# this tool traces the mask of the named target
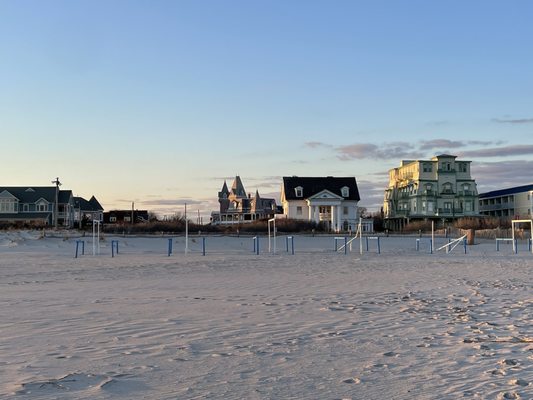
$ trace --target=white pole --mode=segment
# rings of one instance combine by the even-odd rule
[[[360,254],[363,254],[363,250],[362,233],[362,219],[360,216],[359,221],[359,229],[358,227],[360,234],[359,232],[360,240]]]
[[[95,256],[96,252],[96,246],[95,239],[96,235],[95,228],[95,220],[93,220],[92,233],[92,242],[93,252],[93,256]]]
[[[270,254],[271,248],[271,244],[270,223],[270,219],[267,223],[268,231],[268,250]]]
[[[188,252],[188,228],[187,211],[187,203],[185,203],[185,254],[189,253]]]

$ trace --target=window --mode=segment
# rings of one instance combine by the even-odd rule
[[[452,187],[451,183],[445,183],[444,182],[443,187],[442,193],[448,193],[448,194],[452,193]]]
[[[300,186],[299,186],[295,188],[295,196],[298,197],[303,197],[303,188]]]
[[[423,172],[432,172],[432,164],[430,163],[424,163],[423,166]]]
[[[343,206],[343,215],[348,215],[349,213],[349,208],[347,206]]]
[[[12,199],[0,199],[0,213],[11,213],[15,212],[15,209],[16,201]]]
[[[341,189],[341,193],[343,197],[349,197],[349,188],[345,186]]]
[[[37,203],[36,210],[39,212],[43,212],[47,211],[47,205],[44,203],[39,203],[38,205]]]
[[[23,204],[23,210],[24,212],[28,212],[29,210],[29,205],[27,204]]]
[[[296,209],[296,213],[297,215],[301,215],[303,214],[302,207],[303,206],[297,206]]]
[[[459,163],[459,171],[462,172],[467,172],[467,163]]]
[[[426,211],[426,203],[424,200],[422,203],[422,211]]]
[[[447,210],[451,210],[452,208],[452,203],[450,202],[445,202],[444,204],[444,208]]]
[[[110,222],[116,222],[116,217],[115,216],[111,216],[109,219]]]
[[[131,217],[127,216],[125,216],[124,219],[125,222],[131,222]]]

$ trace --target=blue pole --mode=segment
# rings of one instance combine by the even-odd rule
[[[111,242],[112,246],[112,257],[114,257],[114,249],[115,247],[114,246],[115,242],[113,241]]]
[[[429,239],[430,247],[430,254],[433,254],[433,240],[431,239]]]
[[[496,241],[496,251],[499,251],[499,242],[497,238]]]
[[[286,240],[286,250],[288,254],[289,251],[289,238],[287,235]]]
[[[294,237],[291,237],[292,253],[293,256],[294,254]]]
[[[257,242],[256,245],[256,254],[259,255],[259,237],[256,237]]]
[[[514,245],[515,249],[515,254],[519,253],[518,252],[517,239],[515,239],[514,241],[515,247]]]
[[[75,258],[78,258],[78,251],[79,241],[76,241],[76,247],[75,254]]]
[[[467,238],[463,239],[464,251],[465,254],[467,254],[467,244],[466,239]]]
[[[369,249],[369,241],[368,237],[369,236],[365,237],[366,245],[366,250],[368,253]]]
[[[171,238],[169,238],[168,241],[168,247],[167,251],[169,258],[172,253],[172,243],[173,239]]]
[[[347,253],[347,237],[344,237],[344,252],[346,256]]]
[[[202,239],[202,255],[205,256],[206,252],[206,239],[204,236]]]
[[[82,245],[82,255],[84,255],[85,242],[83,240],[81,241]]]
[[[380,254],[380,238],[378,235],[377,242],[378,250],[378,254]]]
[[[419,239],[416,239],[416,251],[419,251],[420,241]]]

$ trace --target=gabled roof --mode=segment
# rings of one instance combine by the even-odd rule
[[[74,197],[74,206],[76,209],[80,209],[83,211],[103,211],[103,208],[98,201],[93,195],[89,201],[88,201],[81,197]]]
[[[20,203],[34,203],[42,198],[51,203],[55,203],[56,186],[44,187],[37,187],[33,186],[31,187],[25,186],[23,187],[0,187],[0,193],[4,191],[4,190],[10,193],[19,200]],[[69,190],[59,190],[59,203],[68,203],[72,192]]]
[[[349,196],[345,199],[359,201],[360,197],[355,177],[301,177],[293,176],[291,177],[283,177],[283,187],[286,200],[299,200],[308,198],[324,190],[328,190],[334,194],[342,197],[342,193],[341,189],[344,187],[348,187],[349,191]],[[303,187],[303,197],[296,197],[295,187]]]
[[[507,195],[514,194],[531,191],[533,190],[533,184],[528,184],[530,185],[526,185],[520,186],[504,189],[487,192],[479,194],[479,199],[485,198],[498,197]]]

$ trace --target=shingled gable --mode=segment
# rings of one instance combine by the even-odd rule
[[[359,201],[360,197],[355,177],[301,177],[293,176],[291,177],[283,177],[283,186],[285,199],[290,200],[299,200],[309,198],[325,190],[326,190],[338,196],[342,197],[342,188],[347,187],[349,190],[349,196],[344,199],[349,200]],[[303,197],[296,196],[296,188],[301,187],[303,192]]]

